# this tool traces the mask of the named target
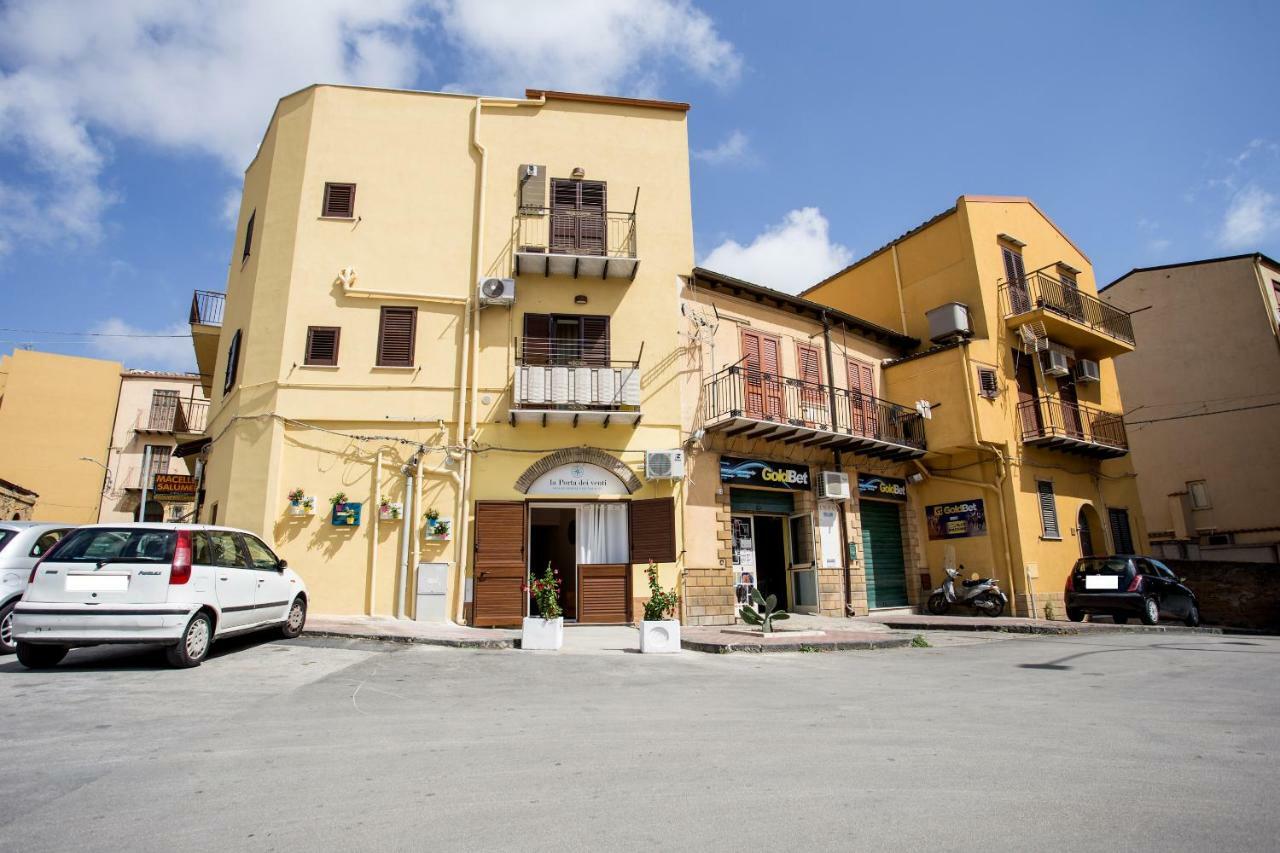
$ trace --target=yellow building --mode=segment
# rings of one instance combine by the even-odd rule
[[[226,295],[196,294],[191,317],[200,372],[213,377],[202,519],[261,531],[308,581],[315,612],[412,615],[490,625],[516,625],[529,608],[521,587],[526,571],[552,563],[562,572],[567,617],[581,621],[630,621],[646,591],[639,565],[654,559],[668,588],[678,580],[680,481],[646,466],[646,452],[681,448],[677,276],[693,267],[685,104],[530,91],[524,100],[315,85],[282,99],[246,176]]]
[[[964,565],[964,573],[993,574],[1012,595],[1017,614],[1063,614],[1063,588],[1071,565],[1081,554],[1142,551],[1147,543],[1112,360],[1136,347],[1130,315],[1099,300],[1090,260],[1031,200],[1013,197],[961,196],[952,207],[805,292],[804,296],[929,343],[906,355],[882,362],[884,397],[931,404],[924,424],[928,454],[916,463],[921,481],[913,486],[929,577],[920,583],[938,584],[947,565]]]
[[[121,380],[122,366],[117,362],[21,350],[0,358],[0,476],[40,495],[29,515],[30,519],[92,524],[98,519]]]

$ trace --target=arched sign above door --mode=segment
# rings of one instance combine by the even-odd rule
[[[554,467],[535,479],[526,492],[529,496],[623,497],[631,494],[622,480],[613,473],[595,464],[583,462],[574,462]]]

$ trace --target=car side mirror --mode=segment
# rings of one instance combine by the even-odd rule
[[[286,559],[280,559],[277,564],[277,570],[282,571],[289,567]]]

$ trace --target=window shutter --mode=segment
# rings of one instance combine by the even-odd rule
[[[308,330],[304,358],[304,364],[311,365],[336,366],[337,362],[340,331],[339,327],[310,326]]]
[[[337,218],[354,218],[354,199],[356,188],[355,183],[326,183],[322,208],[322,216]]]
[[[675,562],[676,556],[674,498],[633,500],[630,505],[630,561],[635,564],[652,562]]]
[[[241,335],[241,330],[237,330],[233,335],[229,344],[225,371],[224,394],[229,393],[235,385],[238,372],[238,362],[240,353]]]
[[[998,395],[998,383],[996,371],[989,368],[978,368],[979,392],[980,396],[989,399],[995,399]]]
[[[521,589],[527,575],[525,544],[526,519],[525,504],[521,502],[477,501],[475,506],[474,551],[473,622],[475,626],[494,627],[518,627],[525,612],[527,596]]]
[[[416,320],[417,309],[412,307],[384,306],[381,310],[377,355],[377,365],[385,367],[411,367],[414,363]]]
[[[524,317],[523,363],[527,365],[544,365],[550,363],[551,341],[551,315],[526,313]]]
[[[1060,538],[1054,491],[1052,482],[1046,481],[1037,481],[1043,533],[1045,538],[1054,539]]]
[[[250,256],[252,247],[254,228],[256,217],[256,209],[251,215],[247,223],[243,248],[242,261]]]
[[[804,344],[797,344],[797,353],[799,377],[802,381],[820,385],[822,382],[821,365],[818,348]]]
[[[608,366],[610,359],[610,329],[608,316],[583,316],[581,320],[582,340],[582,355],[584,363],[591,366]]]
[[[1108,511],[1115,553],[1120,554],[1133,554],[1133,543],[1127,509],[1110,508]]]

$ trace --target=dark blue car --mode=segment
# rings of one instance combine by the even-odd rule
[[[1079,622],[1088,614],[1111,615],[1117,623],[1122,624],[1135,617],[1148,625],[1156,625],[1161,618],[1180,621],[1192,628],[1200,623],[1200,612],[1195,594],[1164,563],[1139,555],[1115,555],[1103,557],[1089,557],[1078,560],[1067,579],[1065,590],[1066,612],[1070,620]]]

